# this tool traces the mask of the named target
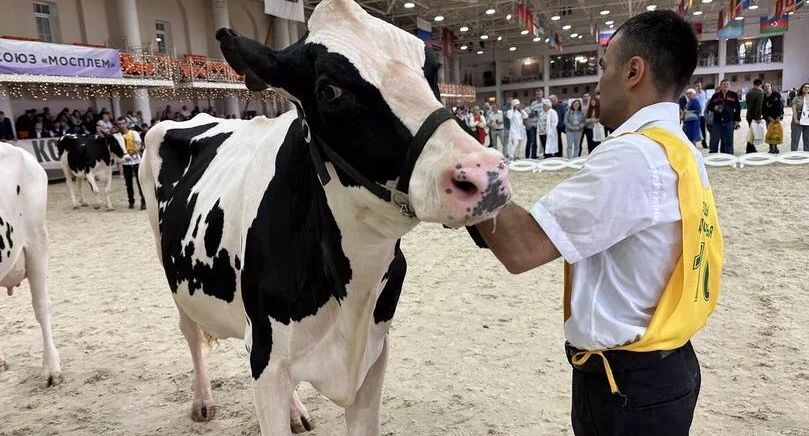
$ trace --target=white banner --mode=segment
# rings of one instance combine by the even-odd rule
[[[119,53],[117,49],[100,48],[48,43],[33,41],[20,41],[0,38],[0,73],[90,77],[122,78]]]
[[[304,0],[264,0],[265,10],[265,14],[296,21],[303,22],[305,21],[304,12]]]
[[[46,171],[50,180],[64,179],[63,171],[59,159],[59,155],[57,145],[59,138],[48,138],[46,139],[31,139],[10,141],[11,144],[21,148],[34,156],[39,163]]]

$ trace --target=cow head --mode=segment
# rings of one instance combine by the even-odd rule
[[[365,12],[359,5],[349,0],[325,0],[316,7],[309,21],[309,32],[304,39],[281,51],[274,51],[257,42],[240,36],[228,28],[216,32],[224,55],[231,66],[245,77],[246,85],[253,90],[263,90],[269,86],[282,89],[300,102],[312,130],[363,175],[375,182],[385,184],[398,179],[413,137],[430,114],[442,105],[439,100],[436,80],[439,66],[431,50],[418,38]],[[418,219],[452,226],[469,225],[492,217],[509,200],[511,192],[502,155],[495,150],[485,148],[451,119],[440,125],[427,142],[415,165],[409,185],[410,202]]]
[[[96,143],[108,149],[112,155],[116,156],[117,158],[122,159],[125,153],[123,149],[120,144],[113,135],[109,134],[103,134],[99,135],[96,135],[95,139]]]

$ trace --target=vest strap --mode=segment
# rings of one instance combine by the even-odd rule
[[[601,357],[605,372],[610,388],[611,394],[620,394],[615,378],[608,360],[601,350],[588,350],[578,352],[572,356],[571,361],[574,365],[579,366],[584,365],[592,355],[596,355]]]

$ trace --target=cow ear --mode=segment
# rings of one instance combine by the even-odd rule
[[[227,28],[220,28],[216,34],[216,38],[220,43],[220,48],[227,62],[237,73],[245,76],[245,84],[248,89],[255,91],[264,91],[269,85],[283,87],[279,80],[280,72],[278,57],[278,53],[256,41],[243,37],[231,29]]]

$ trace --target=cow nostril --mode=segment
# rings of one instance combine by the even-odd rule
[[[472,195],[478,192],[477,187],[472,183],[468,181],[462,180],[453,179],[453,186],[459,190],[467,194],[468,195]]]

